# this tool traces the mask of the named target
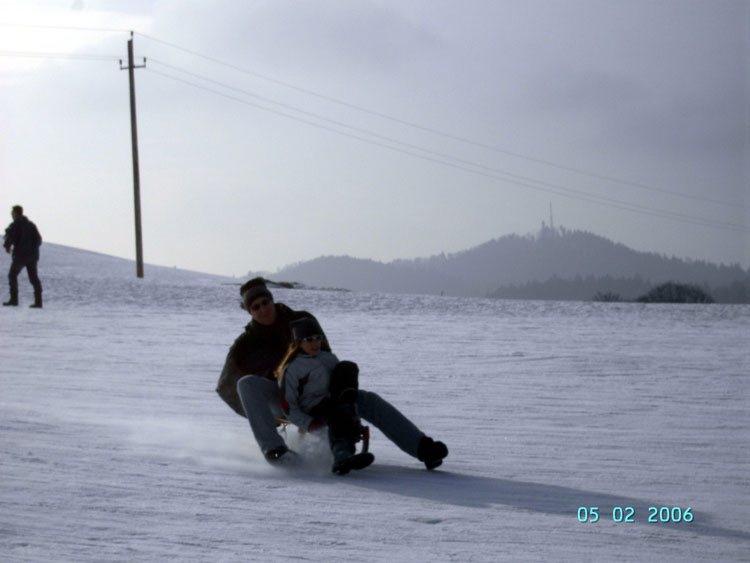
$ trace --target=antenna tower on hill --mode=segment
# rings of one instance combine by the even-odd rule
[[[552,208],[552,204],[551,201],[549,205],[550,209],[550,228],[553,233],[554,233],[555,229],[554,225]]]

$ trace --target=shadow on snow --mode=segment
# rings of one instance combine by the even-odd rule
[[[496,505],[506,506],[528,511],[554,515],[563,515],[577,520],[579,507],[599,507],[600,522],[613,522],[612,512],[615,507],[634,508],[633,519],[636,524],[645,524],[671,530],[703,535],[744,540],[750,540],[750,533],[711,525],[711,515],[692,510],[693,522],[666,523],[662,522],[648,523],[649,516],[654,512],[650,507],[661,508],[664,504],[628,497],[545,484],[504,479],[464,475],[440,470],[428,473],[421,469],[412,469],[396,466],[376,465],[352,479],[344,478],[347,484],[377,491],[463,506],[486,508]]]

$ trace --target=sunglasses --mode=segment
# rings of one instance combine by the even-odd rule
[[[311,343],[312,342],[319,342],[323,339],[321,335],[313,335],[311,336],[304,337],[300,340],[303,342]]]
[[[256,312],[260,310],[262,308],[268,306],[268,305],[273,302],[271,300],[266,298],[261,301],[258,302],[253,304],[250,308],[251,312]]]

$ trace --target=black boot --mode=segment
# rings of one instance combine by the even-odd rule
[[[30,308],[39,308],[41,309],[43,305],[42,303],[42,299],[41,295],[37,295],[36,297],[35,295],[35,300],[34,304],[30,305]]]
[[[300,465],[301,459],[297,453],[285,446],[280,446],[266,451],[265,450],[264,455],[266,459],[270,464],[286,467],[294,467]]]
[[[435,441],[431,438],[425,436],[420,442],[418,449],[418,459],[424,462],[427,469],[430,470],[435,468],[441,465],[443,460],[448,454],[448,448],[443,442]]]
[[[334,457],[334,461],[332,467],[332,472],[341,475],[349,473],[352,469],[357,470],[362,469],[373,463],[374,459],[374,455],[368,452],[357,454],[354,445],[345,440],[338,440],[331,445],[331,447]]]
[[[18,298],[16,297],[11,297],[9,301],[5,302],[3,302],[3,306],[18,306]]]
[[[363,430],[357,412],[356,405],[352,403],[338,403],[330,407],[327,419],[329,430],[329,441],[334,458],[334,462],[331,471],[343,476],[353,469],[362,469],[374,462],[374,455],[368,452],[356,453],[355,443],[359,440]]]

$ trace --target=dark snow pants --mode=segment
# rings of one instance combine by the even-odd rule
[[[29,280],[34,288],[34,295],[37,302],[41,300],[42,292],[42,286],[37,271],[37,262],[34,261],[25,263],[13,260],[8,274],[11,300],[18,301],[18,276],[22,269],[26,267]]]

